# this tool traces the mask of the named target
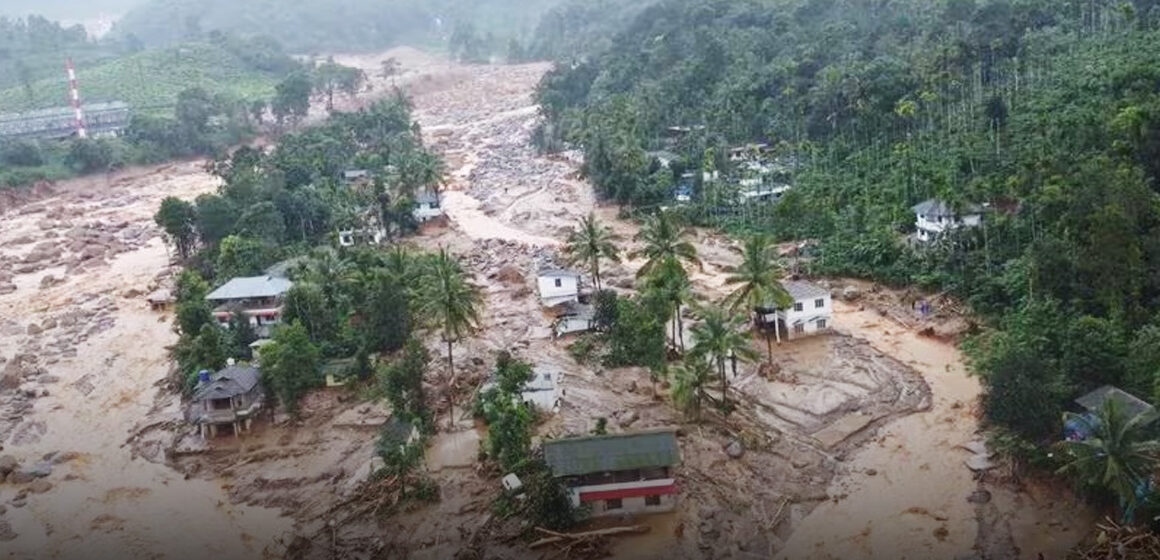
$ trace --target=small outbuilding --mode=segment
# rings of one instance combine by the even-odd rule
[[[1109,385],[1105,385],[1078,398],[1075,403],[1091,414],[1098,413],[1105,405],[1108,400],[1114,400],[1122,411],[1130,418],[1153,411],[1154,407],[1145,401],[1119,388]]]
[[[412,211],[412,215],[417,222],[422,223],[441,217],[444,213],[438,193],[428,190],[426,190],[416,195],[414,207]]]

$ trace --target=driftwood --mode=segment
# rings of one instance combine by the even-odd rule
[[[561,533],[538,527],[534,528],[539,532],[547,536],[530,544],[531,550],[551,545],[556,547],[556,557],[569,558],[602,558],[609,555],[609,546],[608,537],[620,535],[635,534],[643,534],[650,530],[649,526],[636,525],[624,527],[618,527],[575,533]]]
[[[1139,560],[1160,558],[1160,536],[1141,529],[1128,526],[1122,526],[1107,518],[1104,523],[1097,525],[1100,532],[1094,543],[1090,545],[1077,547],[1073,552],[1072,557],[1084,560],[1103,560],[1107,559],[1124,560]]]

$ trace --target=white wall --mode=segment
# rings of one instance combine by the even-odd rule
[[[579,278],[575,276],[565,275],[555,275],[551,276],[539,276],[537,280],[539,293],[541,299],[554,305],[568,301],[578,301],[579,289]]]
[[[413,211],[413,217],[418,221],[422,223],[443,215],[443,209],[439,206],[425,203],[416,205]]]
[[[613,516],[626,514],[657,513],[667,512],[675,509],[677,497],[674,493],[659,496],[659,505],[646,505],[646,497],[634,497],[621,499],[621,507],[616,509],[608,509],[606,500],[597,500],[584,503],[590,506],[592,517]],[[660,479],[654,480],[578,487],[571,489],[571,497],[574,505],[580,505],[579,495],[585,492],[592,492],[634,488],[661,487],[669,486],[675,483],[675,479]]]
[[[785,331],[780,333],[783,338],[790,339],[815,333],[828,331],[833,328],[833,309],[831,296],[828,294],[818,298],[809,298],[795,301],[795,304],[801,304],[802,310],[798,311],[792,306],[775,314],[768,314],[762,318],[766,321],[772,321],[776,315],[784,324]],[[800,321],[803,323],[803,333],[796,333],[794,324]],[[822,306],[818,308],[815,302],[822,299]]]

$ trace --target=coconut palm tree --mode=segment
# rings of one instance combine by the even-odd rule
[[[705,387],[709,382],[713,374],[712,366],[708,360],[701,358],[688,359],[673,369],[673,380],[672,397],[676,407],[695,420],[699,421],[704,402],[710,398],[705,391]]]
[[[747,238],[738,252],[742,258],[741,264],[728,270],[729,274],[724,283],[737,287],[727,297],[725,301],[732,311],[743,310],[754,315],[756,325],[757,308],[771,306],[782,310],[794,302],[780,282],[783,272],[774,254],[772,241],[767,235],[757,234]],[[772,337],[766,333],[768,361],[772,366]],[[775,321],[774,328],[779,328]]]
[[[1151,438],[1152,428],[1158,417],[1154,410],[1131,417],[1115,399],[1107,399],[1093,420],[1088,417],[1071,414],[1065,415],[1065,421],[1078,421],[1088,425],[1091,435],[1083,441],[1065,441],[1058,444],[1067,462],[1058,472],[1075,475],[1080,484],[1104,489],[1117,496],[1126,512],[1130,512],[1136,504],[1139,486],[1148,482],[1160,459],[1160,442]]]
[[[600,261],[603,257],[615,263],[620,262],[619,252],[615,244],[617,237],[610,228],[600,223],[593,212],[581,219],[578,227],[573,230],[568,239],[564,251],[573,261],[588,265],[593,277],[597,292],[601,290]]]
[[[644,257],[646,261],[637,274],[639,278],[646,276],[667,261],[673,259],[681,263],[701,266],[695,246],[686,239],[692,231],[678,224],[677,219],[670,211],[661,211],[651,217],[635,238],[644,245],[629,255],[633,258]]]
[[[297,263],[297,270],[295,276],[299,279],[319,286],[325,298],[327,305],[336,310],[340,307],[342,296],[352,286],[356,279],[356,268],[348,261],[340,257],[334,250],[327,247],[320,247],[311,252],[307,260]]]
[[[683,321],[681,311],[684,304],[692,299],[691,284],[687,274],[679,261],[670,257],[653,269],[652,273],[643,279],[643,292],[665,303],[668,310],[666,320],[670,322],[673,345],[684,352]]]
[[[450,379],[447,391],[450,420],[454,424],[453,409],[454,405],[453,392],[456,380],[453,355],[453,344],[463,339],[479,328],[479,313],[483,304],[479,288],[470,283],[456,258],[443,247],[427,265],[420,289],[420,309],[432,328],[439,329],[447,348],[447,356]]]
[[[697,309],[697,315],[702,322],[690,328],[695,341],[690,353],[690,358],[709,360],[715,365],[721,381],[722,405],[728,405],[728,386],[726,362],[731,359],[746,362],[757,360],[759,354],[752,349],[748,336],[742,331],[746,319],[714,305]]]

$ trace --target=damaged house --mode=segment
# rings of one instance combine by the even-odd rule
[[[219,429],[228,425],[236,436],[251,429],[251,421],[264,404],[264,391],[260,382],[260,371],[255,367],[244,365],[232,365],[212,375],[207,371],[202,371],[189,407],[188,420],[199,428],[202,437],[216,437]]]

